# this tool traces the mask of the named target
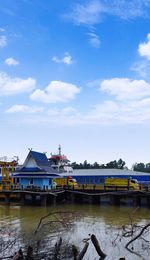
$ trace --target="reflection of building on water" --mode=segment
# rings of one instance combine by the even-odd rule
[[[51,157],[49,159],[50,164],[52,168],[57,170],[62,173],[65,172],[73,172],[73,168],[69,165],[68,166],[69,161],[66,155],[62,154],[61,151],[61,146],[59,145],[58,149],[58,153],[54,154],[51,153]]]

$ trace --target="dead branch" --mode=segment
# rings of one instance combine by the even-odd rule
[[[62,243],[62,239],[61,236],[58,242],[58,243],[55,244],[55,249],[54,256],[54,260],[60,259],[59,258],[59,256]]]
[[[150,223],[149,223],[143,227],[139,234],[132,239],[126,244],[125,248],[129,249],[128,248],[128,246],[142,235],[145,230],[149,227],[150,227]]]
[[[79,254],[77,258],[77,260],[82,260],[88,248],[89,244],[87,241],[86,241],[84,246],[80,253]]]
[[[43,220],[44,220],[49,217],[52,216],[54,216],[56,220],[55,221],[55,222],[59,223],[63,226],[67,227],[66,217],[64,220],[63,215],[68,215],[68,217],[70,213],[71,215],[71,217],[76,216],[76,213],[74,212],[61,212],[63,211],[59,212],[59,211],[57,212],[52,212],[42,217],[41,218],[35,231],[34,232],[35,235],[42,226],[47,224],[47,223],[51,224],[50,223],[54,222],[53,220],[45,223],[43,225]],[[60,215],[62,219],[62,221],[56,216],[59,215]]]
[[[28,246],[27,253],[27,260],[33,260],[33,248],[30,246]]]
[[[74,245],[72,245],[72,251],[74,259],[75,260],[77,260],[78,252],[77,247]]]
[[[106,254],[102,251],[98,241],[95,235],[93,233],[91,236],[91,240],[98,254],[101,258],[102,259],[104,259],[106,256]]]
[[[22,260],[23,258],[23,253],[21,249],[19,249],[19,250],[12,259],[13,260]]]

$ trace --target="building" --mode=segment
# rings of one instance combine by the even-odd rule
[[[130,170],[120,169],[83,169],[81,170],[74,170],[73,173],[63,173],[63,176],[68,177],[66,176],[71,176],[76,179],[78,184],[104,184],[105,178],[109,177],[118,178],[129,178],[136,179],[139,183],[144,184],[150,184],[150,173],[140,172]]]
[[[48,190],[52,188],[53,186],[53,178],[57,177],[58,176],[58,172],[51,167],[47,157],[45,153],[42,153],[30,150],[24,163],[20,168],[16,169],[16,170],[14,174],[14,185],[23,188],[38,188],[41,190]]]

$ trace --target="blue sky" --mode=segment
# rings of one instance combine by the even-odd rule
[[[46,152],[48,157],[51,152],[56,152],[59,144],[61,144],[63,153],[67,154],[71,161],[83,162],[86,158],[90,163],[104,163],[121,158],[126,161],[127,166],[131,167],[135,162],[150,162],[150,77],[150,0],[88,0],[54,0],[0,0],[0,113],[1,123],[0,130],[1,136],[0,157],[5,156],[11,157],[15,155],[19,156],[21,162],[23,162],[28,152],[28,148],[32,148],[37,151]]]

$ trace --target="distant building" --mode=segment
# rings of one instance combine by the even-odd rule
[[[77,183],[82,184],[104,184],[105,178],[109,177],[118,178],[129,178],[136,179],[139,183],[144,184],[150,184],[150,173],[140,172],[130,170],[114,169],[84,169],[80,170],[74,170],[72,174],[70,173],[65,173],[62,175],[66,177],[71,176],[77,180]]]
[[[24,163],[20,168],[15,171],[14,176],[14,184],[19,187],[26,188],[32,187],[39,188],[43,190],[47,190],[52,188],[53,183],[52,179],[58,176],[58,171],[54,170],[50,165],[48,159],[44,153],[42,153],[30,150]]]

